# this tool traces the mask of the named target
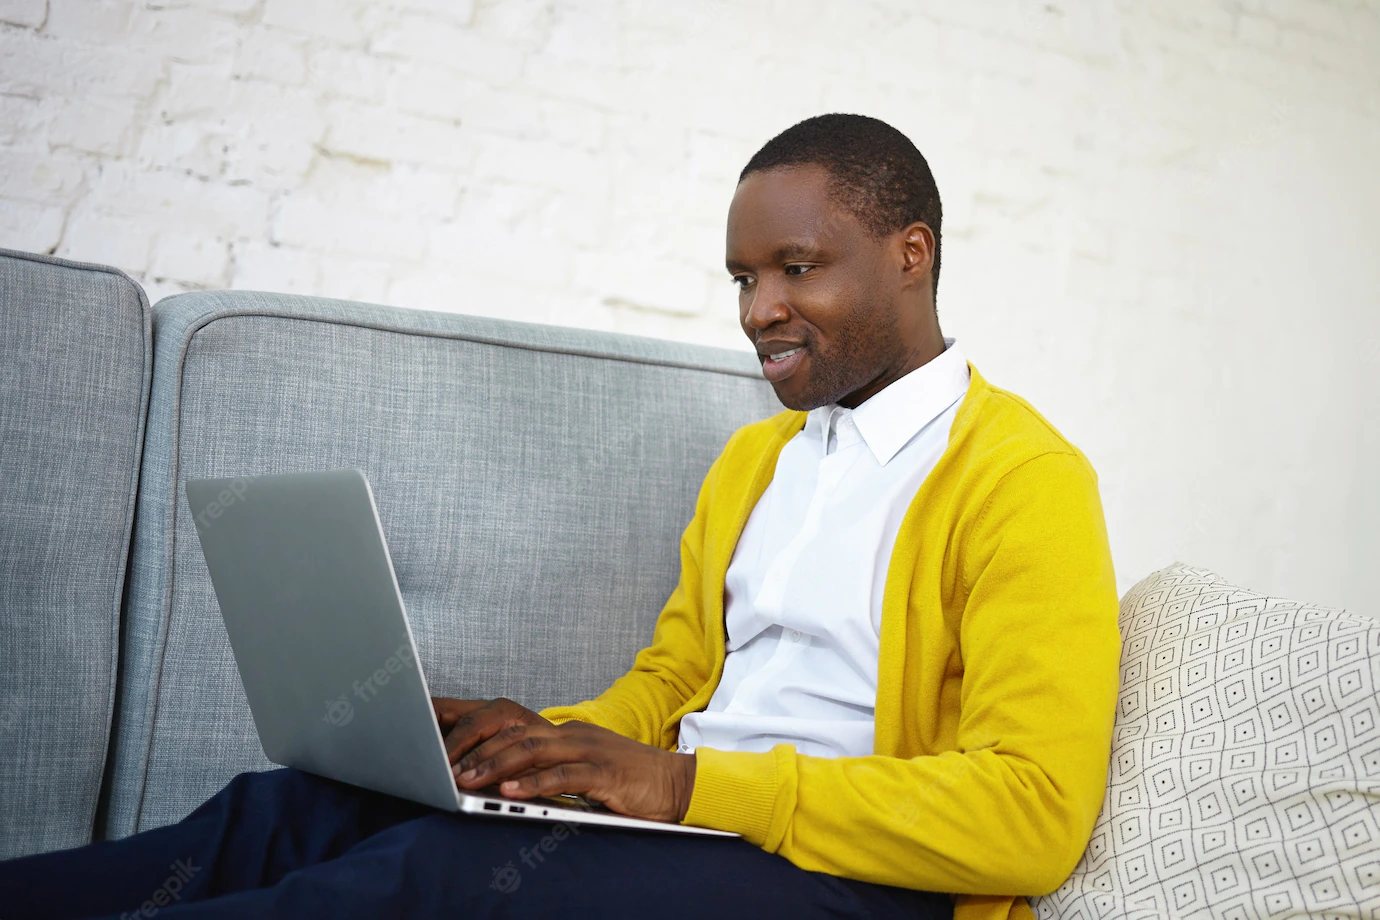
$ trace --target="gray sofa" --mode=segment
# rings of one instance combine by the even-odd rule
[[[173,296],[151,309],[138,285],[114,269],[0,250],[0,858],[123,836],[178,820],[240,771],[266,769],[181,488],[186,479],[358,466],[369,475],[432,692],[461,697],[508,696],[535,707],[585,698],[600,691],[631,664],[677,578],[677,545],[703,475],[734,428],[780,409],[750,354],[601,333],[276,294],[228,292]],[[1205,570],[1176,565],[1148,576],[1122,599],[1122,686],[1107,795],[1084,860],[1059,890],[1031,903],[1039,918],[1380,916],[1380,622],[1250,591]]]
[[[0,250],[0,436],[0,611],[4,713],[0,738],[0,858],[121,836],[178,820],[238,772],[269,767],[257,740],[181,488],[186,478],[361,467],[371,480],[426,673],[436,693],[468,697],[509,696],[537,707],[596,694],[629,666],[677,579],[679,533],[689,520],[700,480],[734,428],[780,409],[749,354],[610,334],[292,296],[238,292],[181,295],[150,309],[137,284],[112,269]]]
[[[92,838],[115,699],[121,610],[152,368],[150,310],[141,288],[114,269],[0,251],[0,857],[78,844]]]

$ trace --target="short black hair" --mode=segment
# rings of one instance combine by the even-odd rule
[[[773,169],[814,165],[823,167],[831,174],[835,200],[859,219],[865,228],[878,240],[917,220],[928,224],[936,239],[931,281],[936,292],[940,266],[942,205],[935,181],[924,156],[904,134],[881,120],[861,115],[833,113],[816,116],[797,123],[769,140],[750,160],[739,176],[740,182],[750,174]]]

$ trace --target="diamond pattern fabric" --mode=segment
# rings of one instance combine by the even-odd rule
[[[1122,601],[1120,623],[1123,639],[1122,682],[1106,799],[1084,858],[1059,891],[1031,902],[1040,920],[1111,918],[1380,918],[1380,622],[1348,612],[1285,600],[1232,585],[1208,570],[1177,564],[1143,579]]]

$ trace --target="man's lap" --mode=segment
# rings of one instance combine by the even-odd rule
[[[64,875],[90,878],[96,868],[119,870],[123,896],[105,909],[116,917],[152,904],[164,918],[315,915],[377,917],[380,912],[416,916],[541,917],[641,917],[651,910],[664,917],[756,917],[779,914],[806,917],[949,917],[948,898],[863,884],[805,871],[744,841],[483,818],[438,812],[291,770],[242,776],[180,824],[126,841],[0,864],[0,891],[22,883],[54,885]],[[166,895],[168,878],[189,876],[171,899]],[[24,916],[7,903],[1,916]],[[71,906],[97,907],[91,898]]]

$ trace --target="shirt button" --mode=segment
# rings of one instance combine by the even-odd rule
[[[791,637],[792,641],[799,642],[802,637],[802,633],[798,630],[796,630],[791,633]]]

